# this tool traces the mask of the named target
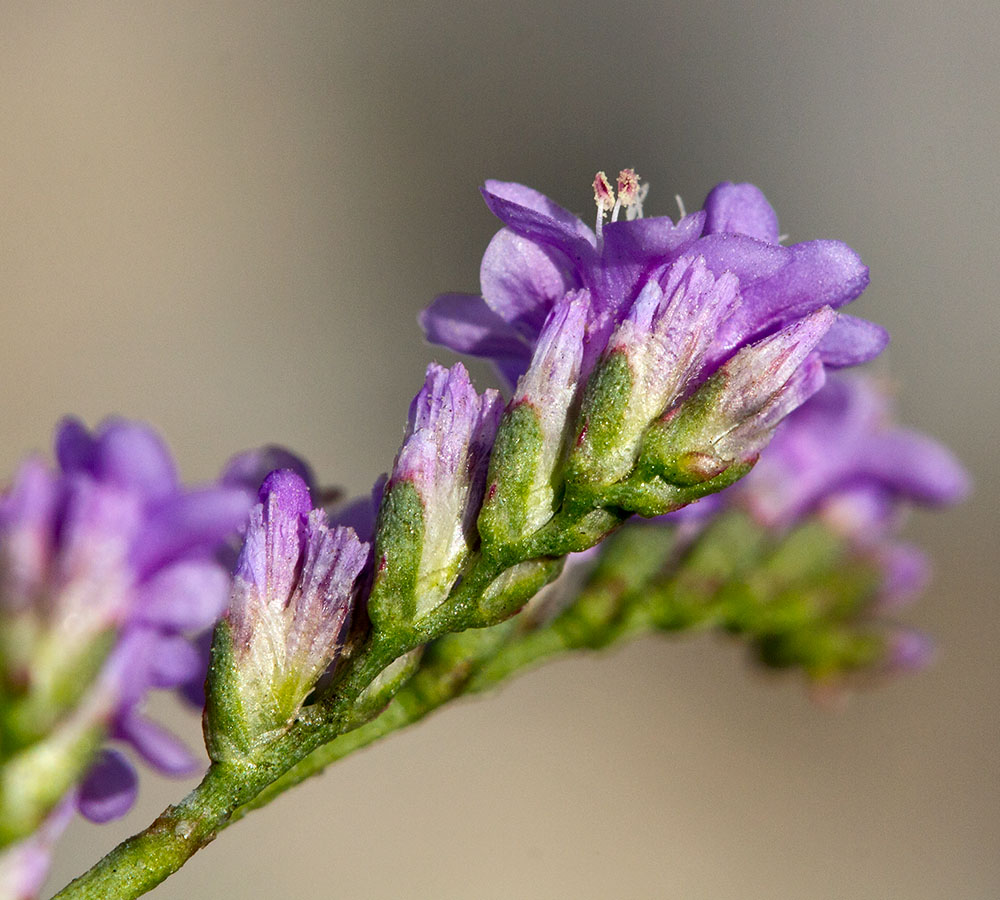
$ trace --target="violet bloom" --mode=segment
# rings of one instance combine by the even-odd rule
[[[959,501],[968,490],[968,477],[949,450],[925,435],[892,424],[887,396],[871,378],[830,377],[823,389],[786,419],[751,474],[729,492],[747,507],[757,519],[772,529],[787,529],[808,514],[820,514],[858,544],[869,544],[896,530],[901,510],[908,505],[946,506]]]
[[[232,630],[234,684],[252,741],[284,727],[293,720],[319,677],[335,662],[352,610],[355,581],[367,561],[368,549],[348,527],[330,527],[324,511],[313,508],[307,485],[297,473],[283,469],[270,474],[260,488],[260,503],[253,508],[235,575],[228,620]]]
[[[449,294],[439,297],[420,318],[429,339],[454,350],[491,359],[511,386],[525,372],[549,312],[568,291],[587,291],[591,296],[584,378],[614,330],[625,318],[643,289],[652,282],[666,286],[672,266],[682,258],[701,259],[714,278],[736,277],[740,301],[717,329],[703,357],[701,376],[706,377],[742,347],[768,336],[824,307],[838,308],[856,298],[868,284],[868,272],[854,251],[838,241],[810,241],[786,247],[779,245],[777,217],[759,190],[750,184],[721,183],[707,197],[704,210],[682,217],[676,224],[667,217],[641,218],[643,193],[632,170],[624,170],[619,177],[617,201],[608,182],[599,175],[594,187],[598,210],[596,231],[538,192],[518,184],[488,181],[482,191],[488,207],[505,225],[486,249],[480,272],[482,295]],[[875,357],[887,343],[887,334],[874,324],[840,314],[816,348],[824,365],[834,367],[852,365]],[[625,222],[615,220],[622,206],[631,214]],[[612,222],[603,223],[604,214],[611,207]]]
[[[39,723],[38,741],[70,711],[59,703],[67,685],[74,685],[73,702],[95,710],[106,724],[111,737],[130,744],[149,764],[170,775],[195,771],[198,762],[178,740],[141,714],[141,707],[149,689],[180,687],[202,663],[186,636],[208,628],[221,614],[229,593],[230,577],[215,555],[244,522],[251,503],[244,490],[220,487],[187,490],[180,485],[174,464],[162,440],[147,426],[110,419],[91,434],[76,419],[62,422],[56,434],[57,470],[29,459],[0,503],[0,551],[3,579],[0,589],[0,614],[6,621],[3,631],[22,640],[4,643],[0,669],[7,684],[19,684],[26,709],[47,710],[51,721]],[[135,774],[121,753],[104,752],[80,788],[79,809],[90,818],[103,822],[124,813],[135,795]]]

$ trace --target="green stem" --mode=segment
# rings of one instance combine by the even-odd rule
[[[144,831],[123,842],[86,873],[75,880],[55,896],[61,900],[102,900],[113,897],[125,900],[139,896],[154,887],[179,868],[198,850],[213,840],[220,824],[250,791],[254,780],[230,766],[212,765],[201,783],[180,803],[169,808]]]
[[[320,715],[303,716],[284,734],[257,750],[253,758],[212,763],[202,782],[180,803],[170,807],[145,830],[123,842],[95,865],[56,895],[61,900],[109,898],[128,900],[146,893],[183,865],[192,855],[212,841],[236,809],[245,804],[319,746],[330,741],[349,725],[355,702],[365,688],[396,655],[394,650],[380,644],[370,644],[366,653],[359,655],[343,680],[335,698],[323,705]]]

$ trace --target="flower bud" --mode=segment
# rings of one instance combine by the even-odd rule
[[[826,307],[739,351],[690,397],[682,401],[647,433],[640,454],[640,469],[671,484],[686,486],[707,482],[734,467],[746,471],[754,462],[781,420],[818,390],[825,380],[823,365],[812,351],[834,322],[836,314]]]
[[[728,273],[716,280],[700,257],[684,257],[671,267],[662,285],[654,279],[647,283],[610,340],[604,355],[588,385],[583,404],[579,434],[570,462],[570,481],[583,482],[591,486],[612,484],[627,476],[633,467],[642,438],[649,426],[690,390],[701,371],[705,356],[723,323],[733,311],[739,299],[737,280]]]
[[[521,377],[499,430],[489,472],[487,492],[479,522],[479,529],[487,552],[514,542],[533,532],[551,518],[557,503],[561,469],[579,395],[581,369],[584,363],[585,339],[591,300],[589,291],[570,291],[558,302],[546,320],[528,371]]]
[[[246,755],[260,739],[291,724],[319,677],[336,660],[351,613],[355,581],[365,564],[368,549],[349,528],[330,528],[323,510],[313,509],[308,488],[300,476],[286,469],[268,475],[260,489],[260,503],[253,509],[237,567],[229,613],[216,629],[206,711],[206,738],[214,760],[236,752]]]
[[[373,624],[384,630],[413,623],[434,609],[448,596],[463,563],[478,541],[475,523],[482,501],[488,461],[502,407],[498,392],[490,390],[478,395],[465,368],[459,363],[449,370],[433,363],[428,367],[425,384],[412,403],[406,435],[382,499],[377,528],[374,582],[368,608]]]

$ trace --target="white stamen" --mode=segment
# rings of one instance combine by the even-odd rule
[[[649,183],[644,183],[639,186],[636,197],[631,206],[626,209],[626,219],[630,221],[643,218],[643,203],[648,193],[649,187]]]
[[[675,200],[678,207],[680,220],[686,217],[686,209],[682,198],[679,194],[675,195]]]

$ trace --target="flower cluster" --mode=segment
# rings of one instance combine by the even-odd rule
[[[774,595],[780,593],[809,608],[810,628],[827,641],[850,634],[866,644],[863,653],[846,658],[845,669],[904,671],[922,667],[930,658],[933,643],[924,635],[896,624],[891,617],[918,594],[926,581],[928,566],[922,551],[897,537],[905,514],[912,506],[941,507],[959,502],[968,490],[968,476],[951,453],[931,437],[894,425],[884,385],[872,377],[838,375],[784,420],[753,470],[745,478],[725,490],[662,519],[680,528],[685,544],[698,546],[715,523],[733,511],[749,516],[753,529],[778,556],[794,556],[794,574],[757,598],[760,605],[772,604],[771,624],[761,627],[771,658],[802,662],[807,633],[803,619],[788,615]],[[754,585],[743,589],[751,593],[767,583],[759,557],[751,556]],[[829,540],[816,540],[816,534],[828,534]]]
[[[775,213],[756,186],[722,183],[710,192],[703,210],[680,219],[641,217],[644,191],[632,169],[619,175],[617,198],[603,173],[595,181],[598,227],[594,230],[538,192],[520,185],[489,181],[482,192],[489,208],[504,224],[486,250],[481,269],[482,296],[444,294],[420,318],[429,339],[452,349],[491,359],[515,392],[497,440],[500,444],[537,445],[532,459],[520,452],[513,486],[501,471],[491,482],[484,525],[493,525],[489,507],[523,506],[526,514],[500,528],[507,534],[544,523],[565,502],[619,508],[644,515],[659,515],[721,488],[747,472],[781,420],[823,385],[826,369],[861,363],[882,351],[888,336],[879,326],[834,311],[859,295],[868,283],[867,269],[850,247],[828,240],[781,246]]]
[[[950,452],[930,437],[893,424],[886,391],[874,378],[832,377],[823,389],[785,420],[755,469],[745,479],[718,498],[745,507],[756,521],[772,531],[785,531],[810,516],[843,537],[853,549],[856,560],[864,560],[880,574],[869,615],[893,613],[915,597],[926,581],[928,566],[922,550],[897,538],[904,513],[912,506],[942,507],[959,502],[968,491],[968,475]],[[928,660],[932,644],[921,634],[892,626],[885,666],[903,669],[919,667]]]
[[[869,273],[853,249],[825,239],[783,247],[774,210],[754,185],[720,183],[691,216],[643,218],[647,187],[627,168],[614,184],[601,172],[593,182],[597,216],[593,229],[541,194],[519,184],[488,181],[481,194],[502,225],[481,261],[481,294],[439,296],[420,318],[430,340],[492,361],[511,391],[506,403],[498,391],[477,392],[464,366],[431,365],[412,403],[400,451],[368,497],[329,512],[307,465],[274,445],[234,457],[215,486],[185,490],[162,441],[145,426],[110,420],[92,434],[72,419],[57,431],[57,468],[29,459],[0,501],[0,848],[0,891],[37,894],[50,849],[74,805],[96,822],[126,811],[136,792],[136,776],[120,751],[101,748],[107,737],[126,742],[162,772],[191,772],[196,762],[184,746],[141,713],[151,688],[178,688],[204,708],[203,725],[211,766],[203,784],[93,877],[118,887],[118,866],[131,859],[133,891],[148,890],[234,819],[321,768],[341,737],[353,748],[557,650],[601,646],[633,634],[711,624],[748,638],[768,663],[799,666],[818,681],[862,668],[917,668],[927,656],[926,639],[877,620],[920,587],[926,567],[920,552],[897,540],[900,512],[908,503],[951,504],[966,491],[966,475],[947,451],[929,439],[889,424],[884,396],[872,383],[828,373],[875,357],[889,340],[881,327],[838,311],[865,290]],[[618,529],[586,585],[564,576],[544,598],[538,591]],[[648,528],[619,528],[633,514],[660,520]],[[537,595],[531,614],[511,618]]]

